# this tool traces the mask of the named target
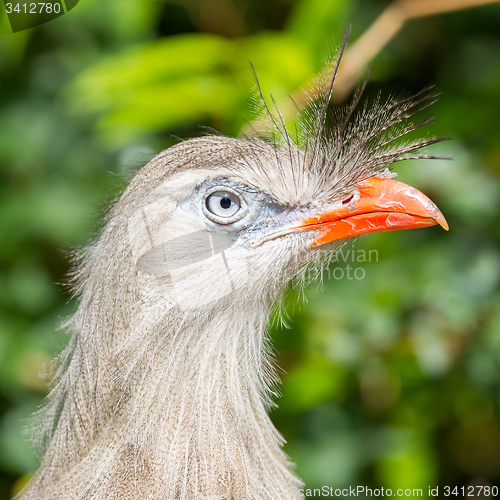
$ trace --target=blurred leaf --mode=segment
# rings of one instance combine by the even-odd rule
[[[174,127],[187,121],[202,122],[208,117],[223,123],[235,121],[233,115],[239,116],[239,109],[245,105],[244,95],[248,92],[248,87],[234,85],[246,75],[250,79],[250,61],[254,64],[266,94],[272,93],[279,99],[304,81],[311,71],[307,52],[299,42],[283,33],[264,33],[236,41],[230,41],[213,35],[199,34],[177,36],[152,42],[109,57],[82,73],[66,90],[65,97],[72,111],[79,114],[96,113],[101,115],[97,125],[108,140],[117,145],[123,144],[141,133]]]
[[[22,473],[26,471],[33,470],[37,467],[37,463],[34,451],[29,442],[25,429],[27,424],[27,420],[30,414],[37,410],[37,399],[27,400],[21,406],[7,413],[0,424],[0,449],[2,449],[0,456],[0,464],[5,468],[11,472]]]
[[[344,374],[339,368],[333,365],[321,357],[311,357],[303,360],[302,364],[296,367],[283,377],[283,388],[284,402],[293,402],[293,411],[299,411],[304,410],[326,399],[338,398],[342,391],[342,383],[344,379]]]
[[[377,473],[381,484],[387,489],[392,489],[394,496],[397,489],[408,490],[412,490],[412,495],[405,496],[427,496],[429,485],[436,485],[435,466],[435,460],[430,447],[420,435],[419,437],[409,434],[405,435],[401,434],[396,449],[387,454],[383,460],[377,465]],[[414,493],[415,489],[421,489],[423,493]]]
[[[328,51],[337,50],[347,29],[351,18],[352,4],[352,0],[338,0],[333,2],[326,0],[298,0],[296,4],[291,16],[287,19],[287,31],[293,34],[303,41],[303,43],[309,46],[314,55],[314,72],[318,72],[326,58],[332,55]]]

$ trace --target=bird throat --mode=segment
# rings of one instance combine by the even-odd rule
[[[269,310],[254,308],[238,315],[231,306],[215,309],[212,314],[187,314],[178,308],[167,308],[162,315],[156,307],[160,300],[144,304],[129,321],[117,321],[124,304],[117,306],[114,320],[97,312],[103,309],[97,293],[88,305],[82,302],[83,309],[90,311],[97,324],[91,325],[87,318],[77,317],[85,331],[81,331],[80,337],[90,339],[95,332],[108,327],[111,321],[120,327],[113,333],[114,347],[107,352],[99,353],[100,358],[89,374],[96,399],[76,396],[68,415],[63,414],[34,484],[30,498],[74,499],[79,498],[116,500],[126,498],[207,499],[293,498],[300,481],[290,470],[290,463],[281,448],[283,440],[266,413],[270,402],[268,383],[272,383],[271,368],[266,350],[265,329]],[[62,423],[64,429],[67,422],[78,422],[83,414],[83,421],[94,423],[85,433],[86,441],[76,439],[63,443],[66,459],[65,475],[57,476],[50,472],[61,468],[52,466],[59,455],[54,448]],[[74,354],[88,360],[87,345],[74,349]],[[79,406],[90,399],[88,407]],[[74,356],[71,364],[80,363]],[[130,301],[136,303],[138,298],[130,297]]]
[[[139,452],[141,467],[152,467],[150,489],[154,483],[153,497],[161,498],[211,498],[236,499],[263,498],[270,494],[272,498],[290,498],[299,481],[290,471],[290,465],[281,448],[283,441],[268,416],[266,407],[269,402],[269,390],[264,379],[268,382],[271,368],[265,349],[265,325],[268,315],[268,310],[238,316],[231,307],[205,317],[185,317],[176,322],[166,321],[163,328],[149,328],[149,336],[155,348],[144,361],[150,369],[146,376],[140,364],[127,378],[131,396],[122,415],[122,443],[130,442],[130,436],[136,436],[133,445]]]

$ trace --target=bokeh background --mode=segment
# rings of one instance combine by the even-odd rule
[[[343,251],[348,261],[333,263],[331,270],[363,267],[363,280],[325,276],[324,286],[307,290],[308,304],[298,302],[292,289],[287,300],[289,329],[273,325],[272,333],[283,372],[282,396],[271,416],[287,441],[286,448],[307,486],[410,488],[432,487],[500,484],[500,4],[410,21],[375,59],[367,96],[405,90],[412,93],[433,82],[443,94],[432,110],[438,120],[426,129],[432,134],[453,136],[455,140],[437,145],[432,152],[453,157],[454,161],[408,161],[397,165],[400,180],[411,183],[429,195],[441,207],[450,225],[449,234],[438,228],[364,236]],[[382,0],[85,0],[65,16],[36,28],[12,34],[4,8],[0,7],[0,499],[8,498],[37,466],[36,458],[22,430],[45,394],[46,383],[39,375],[44,362],[58,352],[68,339],[55,327],[75,308],[62,284],[70,266],[66,250],[88,243],[96,232],[103,203],[117,196],[129,171],[178,140],[205,133],[200,124],[234,136],[252,115],[253,78],[249,62],[256,67],[264,93],[281,101],[321,68],[352,22],[352,42],[358,38],[389,3]],[[347,251],[376,250],[371,262],[353,262]]]

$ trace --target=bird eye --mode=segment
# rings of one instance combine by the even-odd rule
[[[244,215],[244,211],[242,211],[243,200],[237,193],[227,190],[218,190],[210,193],[205,199],[205,209],[204,211],[208,218],[220,224],[228,224],[234,222],[239,219]]]
[[[206,202],[207,209],[213,214],[219,217],[224,217],[231,218],[240,208],[240,199],[233,193],[225,191],[216,191],[207,197]]]

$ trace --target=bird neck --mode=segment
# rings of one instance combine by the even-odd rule
[[[183,317],[164,323],[164,328],[150,328],[148,337],[155,339],[147,355],[147,374],[139,364],[124,380],[130,397],[121,415],[123,438],[134,436],[134,450],[141,450],[141,464],[151,461],[157,465],[150,478],[161,479],[155,486],[155,495],[169,491],[176,491],[178,499],[203,497],[244,499],[265,498],[289,498],[296,480],[290,471],[288,462],[281,448],[282,439],[269,418],[266,407],[270,404],[270,384],[276,382],[266,348],[265,328],[268,315],[268,309],[254,310],[253,315],[239,313],[231,306],[220,312],[194,319],[191,312],[189,321]]]
[[[264,498],[290,498],[299,481],[290,470],[290,465],[281,448],[283,440],[267,415],[271,392],[270,386],[276,382],[268,354],[265,330],[269,310],[265,305],[233,308],[229,303],[217,313],[196,315],[171,308],[164,314],[159,313],[155,304],[143,304],[134,317],[124,321],[120,312],[128,305],[118,303],[114,318],[102,314],[103,305],[93,296],[87,305],[85,295],[73,323],[76,331],[71,346],[71,357],[60,381],[60,394],[53,397],[63,408],[33,488],[34,495],[22,498],[86,498],[169,498],[182,499],[205,498],[255,499]],[[109,346],[96,352],[98,344]]]

